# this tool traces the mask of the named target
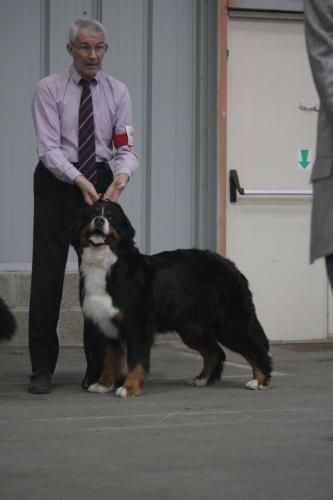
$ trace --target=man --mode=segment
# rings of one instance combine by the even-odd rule
[[[310,258],[311,262],[318,258],[325,257],[326,267],[330,283],[333,291],[333,0],[305,0],[304,5],[306,43],[313,77],[320,100],[320,108],[317,135],[317,150],[316,159],[311,178],[313,185],[313,194],[311,232],[311,243]]]
[[[101,197],[116,201],[138,165],[137,157],[133,145],[131,100],[125,85],[101,71],[102,60],[108,49],[104,27],[96,21],[80,18],[70,28],[67,49],[74,63],[64,72],[51,75],[41,80],[34,95],[32,108],[36,134],[39,162],[34,173],[34,223],[32,273],[29,321],[29,345],[32,373],[28,389],[30,393],[41,394],[50,392],[59,349],[57,329],[66,263],[70,243],[78,253],[77,215],[78,209],[86,204],[91,205]],[[84,343],[87,362],[87,371],[82,383],[84,388],[97,381],[102,367],[104,340],[92,323],[84,322]],[[114,176],[107,162],[114,158]]]

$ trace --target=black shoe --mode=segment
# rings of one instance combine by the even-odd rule
[[[51,382],[52,378],[49,370],[48,369],[44,369],[35,372],[31,375],[30,380],[28,387],[28,392],[35,394],[47,394],[51,392],[52,385]]]

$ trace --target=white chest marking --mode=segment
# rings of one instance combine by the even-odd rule
[[[83,250],[81,267],[81,271],[84,277],[84,299],[82,307],[84,315],[98,326],[98,327],[106,337],[117,338],[118,334],[117,329],[110,320],[120,311],[113,306],[111,297],[106,290],[106,278],[111,269],[111,267],[117,260],[116,255],[106,246],[93,248],[88,247]]]

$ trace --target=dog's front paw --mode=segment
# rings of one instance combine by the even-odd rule
[[[109,387],[104,386],[98,383],[93,383],[95,384],[91,384],[88,388],[87,391],[93,393],[99,393],[101,394],[113,391],[114,389],[114,385],[113,385]]]
[[[116,391],[116,396],[120,397],[125,398],[133,396],[138,396],[142,393],[141,392],[140,388],[136,387],[128,386],[121,386],[123,387],[119,387]]]
[[[198,387],[202,387],[207,385],[208,380],[205,378],[196,377],[190,381],[190,385],[196,386]]]
[[[257,379],[253,379],[246,383],[246,388],[252,390],[263,390],[267,388],[267,386],[260,384]]]
[[[128,397],[128,393],[126,388],[122,386],[123,387],[119,387],[116,391],[116,396],[124,398]]]

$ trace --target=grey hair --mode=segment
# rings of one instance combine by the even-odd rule
[[[86,18],[80,18],[75,21],[71,26],[69,30],[69,42],[73,44],[76,42],[77,33],[80,28],[88,28],[91,33],[98,35],[102,34],[106,40],[107,36],[106,31],[103,25],[99,22],[95,20]]]

